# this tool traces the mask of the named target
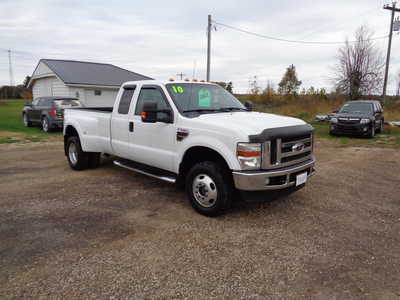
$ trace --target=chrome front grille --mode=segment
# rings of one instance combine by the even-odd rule
[[[310,134],[300,136],[285,138],[286,137],[278,138],[274,139],[270,141],[266,141],[263,145],[263,154],[262,169],[272,169],[285,167],[297,164],[312,158],[313,146],[313,136],[314,135]]]
[[[360,123],[360,118],[338,118],[339,123],[346,124],[356,124]]]

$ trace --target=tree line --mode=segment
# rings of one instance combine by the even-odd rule
[[[333,75],[330,80],[334,88],[330,95],[340,95],[352,100],[360,99],[362,97],[369,97],[373,95],[380,95],[383,85],[385,61],[381,51],[377,48],[372,39],[372,32],[368,30],[366,26],[361,26],[356,30],[353,41],[346,40],[343,46],[338,49],[337,59],[336,64],[332,67],[333,71]],[[305,95],[322,98],[326,98],[328,94],[324,88],[318,89],[313,87],[300,89],[302,82],[298,77],[295,66],[291,63],[287,68],[276,89],[271,81],[267,81],[267,85],[264,89],[260,87],[256,76],[252,77],[249,82],[249,96],[255,98],[252,100],[264,100],[266,103],[274,97],[284,97],[287,99]],[[400,70],[396,78],[396,96],[400,97]],[[232,91],[232,85],[230,82],[230,88]]]

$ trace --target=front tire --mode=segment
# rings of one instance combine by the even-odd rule
[[[76,136],[70,136],[67,141],[66,150],[67,157],[70,167],[75,170],[83,170],[88,168],[89,166],[89,157],[88,153],[82,150],[79,138]]]
[[[31,121],[30,121],[28,116],[25,112],[23,115],[23,122],[25,127],[31,127],[32,125]]]
[[[213,217],[223,214],[230,206],[233,192],[233,183],[232,176],[227,168],[215,162],[209,161],[204,161],[196,164],[190,169],[186,177],[186,193],[193,208],[202,215]]]
[[[383,133],[384,129],[384,122],[382,119],[380,122],[380,126],[377,132],[379,133]]]
[[[375,125],[376,127],[375,123],[373,123],[370,131],[368,137],[370,138],[374,138],[375,136]]]

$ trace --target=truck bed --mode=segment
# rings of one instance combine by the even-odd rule
[[[74,108],[75,110],[79,110],[92,111],[97,112],[112,113],[113,109],[113,107],[80,107],[78,108]]]
[[[74,124],[74,126],[79,132],[81,136],[85,136],[85,138],[81,140],[81,144],[84,151],[89,152],[93,152],[112,153],[111,142],[111,127],[112,107],[83,107],[81,108],[74,108],[66,109],[64,115],[64,123],[69,123]]]

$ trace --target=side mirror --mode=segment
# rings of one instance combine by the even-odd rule
[[[157,121],[157,103],[155,102],[145,102],[143,105],[143,111],[141,114],[141,118],[143,122],[152,123],[158,122]]]
[[[141,118],[143,122],[150,123],[160,122],[169,123],[173,123],[172,111],[170,108],[168,109],[157,110],[157,103],[155,102],[145,102],[143,106],[143,111],[141,114]],[[160,118],[158,117],[158,113],[163,113],[167,116]]]
[[[245,101],[244,106],[245,104],[245,106],[248,111],[252,111],[253,107],[253,103],[250,101]]]

